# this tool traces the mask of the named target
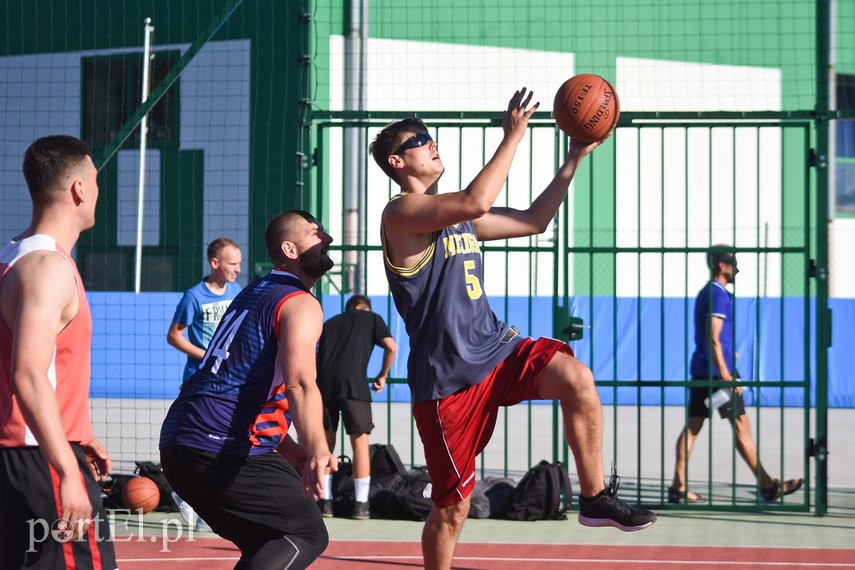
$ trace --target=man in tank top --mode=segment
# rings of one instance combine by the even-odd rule
[[[437,194],[437,184],[444,171],[438,148],[423,121],[413,118],[391,123],[377,135],[369,150],[380,168],[402,189],[386,206],[381,217],[381,235],[390,290],[410,337],[408,378],[414,401],[413,412],[424,448],[432,485],[434,508],[426,521],[422,539],[425,568],[450,569],[457,540],[468,513],[475,480],[475,459],[490,440],[500,407],[532,399],[560,399],[568,443],[572,449],[580,482],[580,523],[589,526],[613,526],[629,532],[646,528],[656,520],[655,513],[631,507],[616,497],[614,487],[605,488],[602,461],[602,409],[590,370],[574,357],[569,345],[555,339],[522,337],[516,328],[495,318],[483,289],[480,242],[538,234],[545,230],[563,201],[578,164],[600,143],[583,144],[571,141],[567,158],[545,190],[524,211],[493,205],[506,180],[519,143],[538,104],[531,104],[532,94],[524,88],[514,94],[503,116],[504,136],[492,158],[465,189],[455,192]]]
[[[0,558],[4,566],[19,567],[113,569],[117,567],[97,478],[103,480],[112,468],[109,456],[93,435],[89,409],[91,314],[78,269],[69,254],[83,231],[93,226],[98,195],[97,174],[88,145],[74,137],[59,135],[37,139],[25,153],[23,168],[33,205],[31,225],[0,250],[0,489],[4,490],[0,512]]]

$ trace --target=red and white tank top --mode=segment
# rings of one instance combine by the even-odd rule
[[[61,254],[69,263],[69,267],[76,281],[78,294],[78,312],[66,328],[57,335],[55,351],[48,371],[48,377],[55,391],[60,410],[60,416],[68,441],[87,442],[93,438],[89,407],[92,319],[83,284],[74,261],[50,236],[37,234],[16,242],[11,242],[0,250],[0,286],[11,267],[24,256],[35,251],[51,251]],[[7,324],[0,320],[0,448],[35,446],[39,444],[23,419],[11,385],[11,364],[12,334]]]

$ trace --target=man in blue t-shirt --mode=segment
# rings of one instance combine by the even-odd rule
[[[733,312],[733,295],[725,287],[734,282],[738,272],[736,256],[726,251],[728,246],[714,246],[707,256],[707,262],[713,279],[699,291],[694,308],[695,348],[691,361],[692,380],[713,380],[734,381],[740,377],[735,367],[736,358]],[[803,479],[781,481],[770,477],[759,461],[758,449],[752,437],[750,423],[745,412],[742,385],[730,389],[730,399],[718,408],[720,416],[729,420],[736,433],[735,441],[740,454],[758,478],[763,498],[770,501],[798,490],[803,484]],[[705,503],[706,498],[688,490],[686,484],[687,465],[697,436],[710,412],[705,400],[714,392],[715,388],[690,388],[689,420],[677,440],[675,471],[672,486],[667,490],[670,504]]]
[[[182,379],[182,385],[194,373],[225,311],[241,289],[236,280],[240,272],[241,252],[237,243],[225,237],[219,237],[210,243],[207,249],[207,258],[211,268],[210,274],[194,286],[185,292],[176,309],[167,334],[167,342],[188,356]],[[183,336],[186,329],[187,337]]]
[[[242,256],[238,244],[227,237],[218,237],[209,244],[207,250],[207,257],[211,270],[209,275],[184,293],[176,309],[167,334],[167,342],[188,356],[182,378],[182,387],[196,370],[224,313],[241,289],[236,280],[239,273]],[[180,498],[177,494],[173,493],[173,498],[185,520],[198,531],[207,532],[211,529],[202,519],[197,517],[192,507]],[[183,336],[186,329],[187,337]]]

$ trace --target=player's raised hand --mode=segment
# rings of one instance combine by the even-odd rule
[[[529,107],[534,93],[523,87],[516,91],[510,100],[507,109],[503,114],[503,127],[506,137],[514,137],[517,141],[521,140],[526,131],[529,120],[531,116],[537,109],[540,103],[536,102]]]
[[[574,155],[577,159],[588,154],[603,143],[606,140],[610,137],[614,130],[611,130],[603,139],[592,142],[586,142],[575,140],[571,138],[568,150],[568,156]]]

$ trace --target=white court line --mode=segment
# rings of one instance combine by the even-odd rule
[[[212,557],[207,556],[203,557],[185,557],[155,558],[151,557],[145,558],[123,558],[115,560],[117,563],[148,562],[190,562],[213,561],[226,561],[235,562],[239,560],[239,557],[235,556],[229,557]]]
[[[624,564],[631,561],[635,565],[644,564],[669,565],[696,565],[700,564],[720,566],[763,566],[825,568],[855,568],[855,563],[795,562],[773,561],[766,561],[748,562],[744,561],[686,560],[624,559],[531,558],[515,557],[487,557],[455,556],[455,561],[524,562],[552,563],[561,564],[571,563],[604,564]],[[207,557],[133,558],[117,559],[117,563],[146,562],[190,562],[213,561],[237,561],[239,557]],[[385,562],[393,560],[407,561],[416,560],[422,560],[422,556],[355,556],[325,556],[326,560],[355,560]]]
[[[784,562],[756,561],[758,562],[703,560],[696,559],[688,560],[628,559],[599,559],[565,558],[484,557],[462,556],[454,556],[455,562],[468,561],[561,563],[600,563],[625,564],[630,562],[634,565],[641,564],[654,564],[658,565],[667,564],[696,565],[747,566],[773,566],[796,567],[825,568],[855,568],[855,563],[795,562]],[[329,556],[325,559],[338,560],[362,560],[369,561],[408,560],[421,560],[422,556]]]

